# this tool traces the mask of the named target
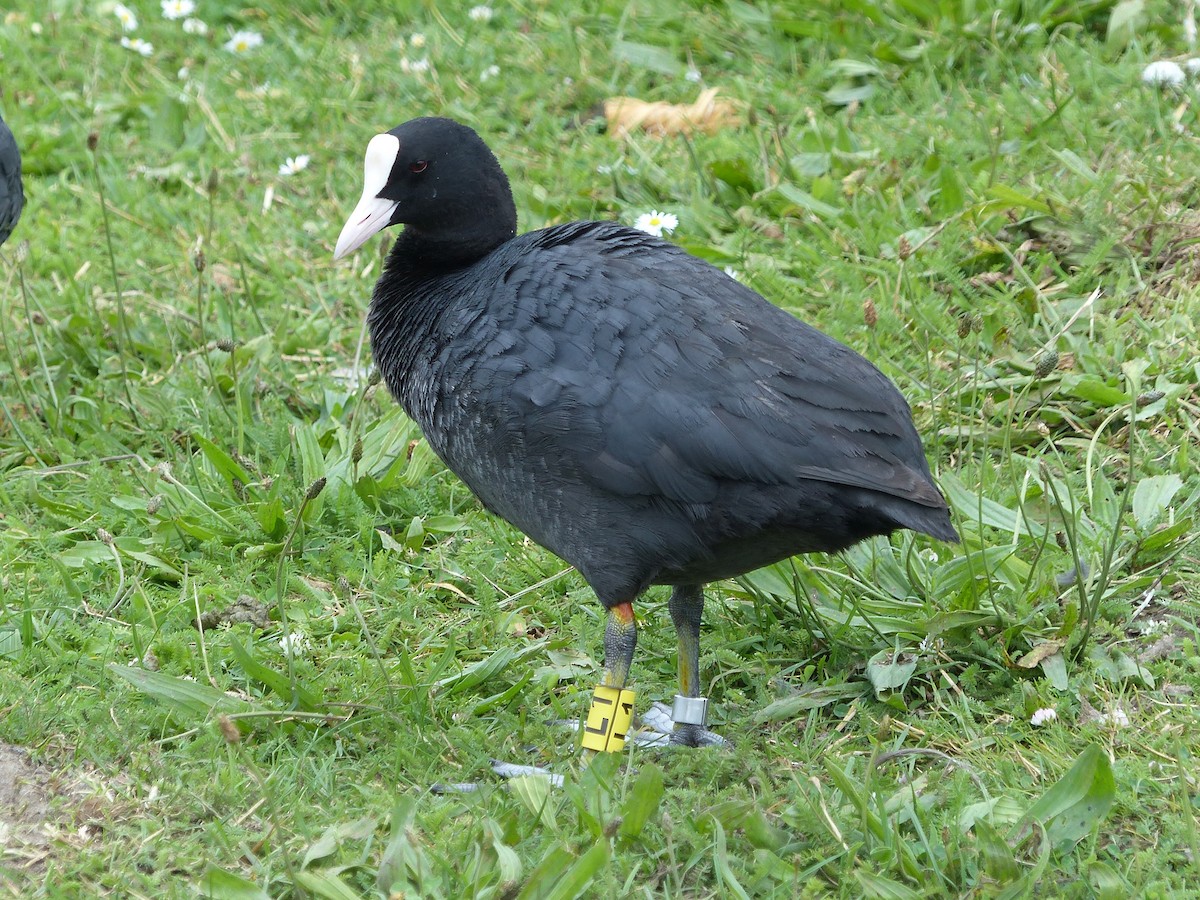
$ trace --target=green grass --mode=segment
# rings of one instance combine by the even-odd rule
[[[498,2],[488,23],[448,4],[198,3],[210,34],[188,35],[147,0],[132,3],[151,57],[121,48],[118,20],[100,4],[14,0],[0,24],[1,110],[23,146],[28,204],[0,271],[0,741],[26,747],[53,778],[52,840],[36,853],[10,840],[0,857],[0,889],[21,897],[719,896],[856,897],[1191,897],[1200,875],[1194,758],[1200,750],[1192,697],[1200,682],[1195,519],[1200,309],[1194,89],[1164,93],[1139,82],[1146,61],[1186,56],[1180,4],[1091,2],[728,4]],[[418,114],[454,115],[482,133],[510,172],[524,230],[582,217],[633,219],[654,207],[680,216],[674,239],[875,360],[906,393],[965,542],[955,549],[906,534],[833,557],[804,557],[711,589],[703,636],[702,677],[730,752],[645,751],[587,762],[551,720],[580,715],[599,671],[603,613],[578,575],[484,511],[424,446],[381,386],[349,381],[380,256],[373,248],[335,265],[331,246],[360,189],[361,154],[371,135]],[[743,108],[744,124],[692,138],[614,140],[593,117],[606,96],[691,102],[688,64]],[[641,705],[674,693],[674,644],[663,592],[644,598],[634,684]],[[561,791],[534,777],[505,786],[488,770],[489,757],[541,763],[567,776]],[[245,595],[271,618],[269,624],[192,624]],[[262,31],[263,46],[236,58],[221,46],[236,28]],[[432,796],[432,782],[479,781],[476,794]],[[309,153],[305,171],[281,178],[280,163]],[[426,73],[402,72],[401,58],[430,60]],[[1058,720],[1035,728],[1030,714],[1048,706]]]

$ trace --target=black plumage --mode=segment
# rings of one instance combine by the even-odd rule
[[[516,215],[507,180],[494,156],[472,130],[448,119],[413,120],[374,140],[367,154],[365,193],[338,243],[340,257],[389,224],[405,224],[372,296],[369,323],[373,354],[387,384],[438,454],[488,508],[576,567],[610,610],[629,603],[651,584],[675,584],[698,633],[700,586],[800,553],[841,550],[865,538],[907,527],[947,541],[957,540],[944,499],[933,482],[907,404],[892,383],[863,357],[778,308],[721,271],[659,238],[610,222],[574,222],[516,236]],[[623,682],[627,667],[609,661],[609,681]],[[632,656],[632,635],[617,651]],[[681,629],[681,653],[692,649]]]
[[[20,216],[24,205],[24,196],[21,175],[21,159],[15,138],[6,123],[0,117],[0,246],[6,241],[15,227]]]

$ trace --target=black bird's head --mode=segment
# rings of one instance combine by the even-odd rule
[[[410,238],[438,248],[440,254],[456,257],[482,256],[516,234],[516,214],[508,181],[493,153],[471,128],[449,119],[429,117],[411,120],[370,140],[365,154],[363,194],[338,237],[334,255],[335,260],[350,254],[383,228],[404,223]]]

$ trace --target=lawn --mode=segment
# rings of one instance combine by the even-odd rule
[[[1200,444],[1200,240],[1197,82],[1146,83],[1149,62],[1190,58],[1188,4],[1153,0],[744,3],[495,1],[489,6],[308,0],[247,6],[210,0],[99,2],[10,0],[0,20],[0,109],[23,149],[27,208],[0,261],[0,891],[19,897],[1028,897],[1194,897],[1200,883],[1195,760],[1200,750],[1200,567],[1193,538]],[[483,134],[511,176],[522,230],[589,217],[633,223],[652,210],[678,217],[670,239],[871,358],[904,392],[964,543],[951,547],[907,532],[833,556],[806,556],[709,588],[701,680],[730,750],[636,749],[589,759],[559,721],[581,715],[600,672],[604,613],[576,572],[485,511],[437,459],[372,374],[362,323],[387,240],[335,264],[332,246],[361,189],[362,153],[372,135],[426,113],[456,117]],[[708,87],[732,105],[709,132],[619,134],[602,113],[611,97],[690,104]],[[675,641],[661,588],[637,604],[642,633],[632,678],[642,709],[675,693]],[[541,765],[564,778],[497,776],[490,759]]]

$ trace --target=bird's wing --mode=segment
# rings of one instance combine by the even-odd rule
[[[727,481],[782,486],[810,480],[866,488],[939,509],[945,502],[931,482],[907,404],[889,380],[864,358],[777,308],[719,270],[665,243],[615,225],[548,229],[556,238],[513,264],[501,288],[513,298],[512,336],[526,363],[509,400],[518,405],[527,451],[560,463],[565,471],[618,495],[658,496],[682,503],[708,503]]]

